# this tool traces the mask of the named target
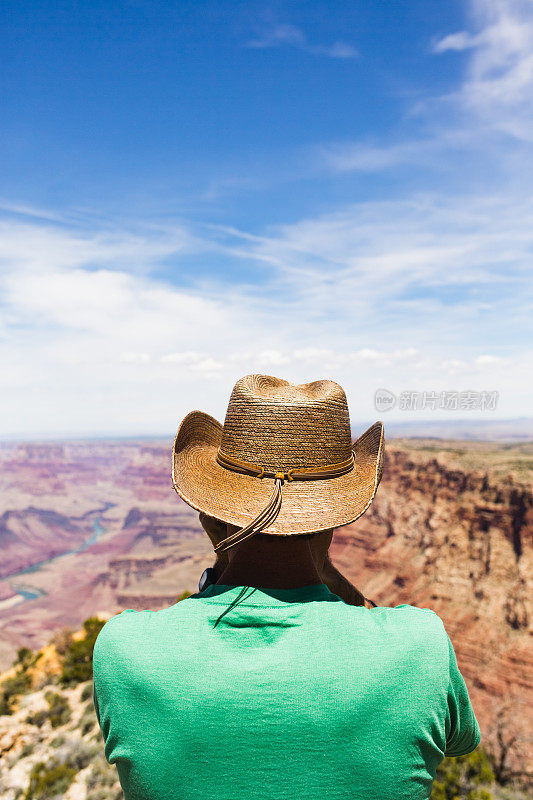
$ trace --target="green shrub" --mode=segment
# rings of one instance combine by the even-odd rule
[[[438,766],[430,800],[458,800],[462,798],[466,800],[494,800],[490,789],[494,782],[494,775],[487,754],[483,748],[479,746],[467,756],[462,756],[445,758]]]
[[[81,735],[84,736],[94,728],[95,720],[91,719],[86,719],[80,727]]]
[[[66,697],[48,690],[44,696],[48,704],[48,709],[40,710],[30,715],[26,718],[26,722],[41,727],[48,718],[50,720],[52,728],[67,724],[71,717],[71,710]]]
[[[65,735],[61,734],[57,736],[51,741],[51,746],[55,748],[59,748],[60,747],[65,743],[66,739]]]
[[[51,640],[51,644],[55,646],[56,651],[58,655],[64,657],[73,641],[73,633],[71,628],[67,627],[63,627],[55,633]]]
[[[17,667],[14,675],[4,680],[0,686],[0,715],[11,715],[15,709],[16,700],[22,695],[31,690],[31,678],[27,671],[29,667],[33,666],[42,655],[42,650],[35,653],[27,647],[23,647],[18,649],[16,658],[13,662],[13,667]]]
[[[32,741],[25,743],[21,751],[20,756],[22,758],[26,757],[33,754],[35,745],[34,744]]]
[[[113,789],[96,788],[88,792],[86,796],[86,800],[123,800],[123,795],[122,791],[119,786],[119,788],[112,790]]]
[[[101,751],[100,745],[93,744],[86,742],[78,738],[74,738],[70,740],[66,753],[61,760],[68,766],[72,768],[77,772],[87,767]]]
[[[90,797],[97,797],[99,791],[104,793],[104,797],[109,797],[109,789],[117,782],[117,775],[116,768],[112,765],[108,764],[100,748],[98,753],[93,760],[91,768],[86,777],[87,795],[87,800]]]
[[[67,647],[60,680],[63,686],[68,686],[76,685],[82,682],[92,680],[92,660],[95,641],[99,633],[106,621],[93,617],[85,620],[83,624],[85,634],[84,639],[73,641]]]
[[[92,699],[93,695],[93,685],[91,680],[83,689],[81,695],[81,701],[84,702],[90,699]]]
[[[490,785],[494,782],[495,778],[490,761],[489,757],[483,748],[479,747],[471,753],[464,757],[465,759],[465,775],[466,779],[471,781],[478,786],[483,784]]]
[[[67,790],[72,783],[76,773],[75,769],[65,764],[60,764],[53,760],[47,764],[40,762],[34,765],[31,771],[29,784],[23,800],[52,800],[59,795],[64,795]]]
[[[189,591],[185,590],[177,596],[176,601],[177,602],[178,602],[191,596],[191,594]]]
[[[17,657],[15,661],[14,660],[14,665],[19,664],[23,666],[29,666],[33,659],[34,655],[32,650],[26,647],[24,647],[17,650]]]
[[[25,717],[28,724],[34,725],[40,728],[49,717],[49,709],[41,709]]]
[[[71,719],[71,710],[67,698],[60,694],[49,691],[45,693],[45,698],[49,705],[49,717],[53,728],[55,728],[65,724]]]
[[[88,706],[80,718],[78,725],[82,736],[86,735],[94,726],[96,722],[96,716],[94,711],[92,707]]]
[[[98,787],[93,790],[89,791],[86,796],[86,800],[109,800],[109,793],[104,788]]]
[[[19,696],[28,692],[31,688],[31,679],[24,666],[21,665],[15,675],[4,680],[0,686],[0,715],[8,715],[13,714],[15,703]]]
[[[32,666],[41,658],[43,654],[41,650],[34,653],[30,648],[24,647],[19,649],[18,649],[16,658],[13,663],[13,666],[21,666],[23,670]]]

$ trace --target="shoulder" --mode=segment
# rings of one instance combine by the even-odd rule
[[[388,617],[400,631],[402,635],[409,635],[411,639],[418,639],[425,645],[431,644],[437,647],[442,656],[447,651],[446,633],[443,622],[439,615],[431,609],[426,607],[420,607],[409,604],[400,604],[394,607],[387,607],[385,611]],[[378,609],[373,609],[372,614]]]
[[[421,620],[424,618],[434,620],[440,620],[440,618],[435,611],[427,607],[420,607],[405,603],[403,603],[390,608],[390,610],[407,614],[413,614],[419,616]]]
[[[96,638],[93,653],[93,664],[96,668],[101,659],[107,660],[126,646],[139,642],[139,636],[145,623],[147,614],[154,613],[150,611],[137,611],[133,609],[126,609],[107,620]]]
[[[442,624],[442,620],[436,612],[427,607],[420,607],[413,605],[404,603],[387,609],[400,617],[407,618],[411,618],[425,624],[438,626],[439,628]]]
[[[104,639],[113,632],[114,633],[124,628],[124,626],[131,626],[132,624],[136,624],[145,612],[132,609],[125,609],[108,619],[98,635],[97,640]]]
[[[409,604],[401,604],[393,608],[395,611],[411,618],[429,627],[434,627],[436,630],[443,631],[444,627],[442,619],[434,610],[427,607],[420,607]]]

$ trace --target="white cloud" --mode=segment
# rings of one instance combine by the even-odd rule
[[[360,359],[372,361],[380,361],[384,356],[384,354],[372,349],[365,348],[361,350],[354,354],[355,359]]]
[[[125,352],[118,355],[118,360],[127,363],[147,363],[151,360],[150,355],[146,353]]]
[[[475,114],[484,125],[489,125],[492,129],[528,142],[533,141],[533,110],[531,102],[533,91],[533,6],[530,0],[472,0],[469,6],[475,32],[462,31],[448,35],[433,44],[434,53],[443,53],[449,50],[472,50],[471,55],[467,63],[465,78],[459,90],[451,94],[448,99],[461,107],[469,114]]]
[[[258,354],[257,358],[260,363],[267,366],[277,366],[287,364],[292,360],[288,356],[281,353],[277,350],[264,350]]]
[[[447,320],[463,308],[473,311],[491,310],[491,304],[508,302],[520,308],[529,285],[530,249],[533,245],[533,231],[529,224],[533,211],[531,199],[526,196],[488,198],[476,195],[443,197],[420,194],[409,199],[355,204],[336,212],[271,229],[269,235],[231,247],[244,259],[270,263],[275,266],[286,289],[285,296],[304,298],[309,318],[320,313],[337,314],[353,328],[369,323],[374,327],[385,314],[402,316],[402,308],[408,311],[401,323],[408,325],[412,311],[431,318],[437,308]]]
[[[466,5],[472,29],[450,33],[432,41],[429,49],[434,59],[454,58],[453,53],[464,52],[463,76],[458,86],[445,95],[420,99],[405,111],[407,116],[420,121],[419,131],[408,138],[380,142],[368,140],[333,142],[316,147],[312,152],[318,163],[333,175],[346,172],[375,173],[410,167],[412,181],[438,177],[442,193],[448,182],[464,186],[470,173],[472,181],[490,183],[491,176],[501,187],[506,180],[525,187],[532,183],[531,148],[533,137],[533,5],[530,0],[470,0]]]
[[[430,140],[398,143],[387,146],[380,146],[358,142],[343,144],[335,143],[317,148],[317,157],[322,159],[325,165],[334,172],[348,172],[352,171],[369,172],[380,172],[396,165],[415,162],[419,164],[432,159],[436,148],[442,147],[438,141]]]
[[[144,246],[142,234],[136,235],[145,269],[128,273],[115,260],[115,247],[106,252],[107,266],[96,268],[81,262],[77,242],[84,238],[88,262],[100,246],[101,236],[50,228],[49,222],[27,226],[24,249],[6,224],[5,260],[0,279],[3,327],[10,339],[0,342],[3,434],[22,430],[60,431],[159,432],[172,429],[176,418],[197,406],[220,418],[232,384],[239,376],[252,372],[274,373],[299,383],[325,376],[340,382],[351,396],[353,416],[369,418],[376,387],[447,389],[451,378],[459,380],[458,388],[501,389],[501,414],[527,413],[528,401],[522,384],[527,358],[522,337],[529,321],[528,296],[529,255],[533,237],[529,223],[533,210],[528,198],[444,197],[421,195],[401,200],[354,204],[337,212],[272,228],[259,236],[226,229],[203,245],[214,257],[230,250],[251,265],[269,263],[267,290],[213,282],[210,292],[193,285],[186,291],[149,274],[168,250],[164,232]],[[118,242],[127,235],[117,227],[110,239]],[[52,265],[55,251],[63,253],[59,266]],[[51,241],[52,254],[41,246]]]
[[[331,359],[335,355],[334,351],[326,348],[306,347],[307,348],[296,349],[294,352],[294,356],[296,360],[310,362],[319,362]]]
[[[269,28],[263,32],[262,36],[256,39],[251,40],[247,43],[249,47],[261,48],[270,47],[282,44],[288,44],[300,47],[305,46],[306,42],[305,36],[301,30],[295,26],[287,24],[279,24]]]
[[[160,357],[161,363],[180,364],[194,364],[206,358],[206,354],[199,353],[194,351],[187,351],[185,352],[177,352],[165,354]]]
[[[191,368],[198,372],[205,373],[209,373],[217,372],[222,369],[223,369],[224,365],[222,361],[218,361],[210,357],[208,357],[191,364]]]
[[[526,345],[530,319],[530,255],[533,244],[530,141],[531,81],[528,47],[532,17],[519,0],[473,0],[470,29],[448,34],[433,43],[434,59],[454,58],[453,53],[464,52],[465,76],[455,92],[424,105],[421,136],[393,143],[354,142],[322,149],[321,158],[332,176],[351,171],[391,173],[396,167],[409,166],[413,180],[405,193],[384,192],[388,199],[362,200],[287,224],[270,225],[253,232],[230,225],[203,225],[201,238],[187,225],[104,223],[98,231],[90,224],[66,222],[53,212],[20,205],[10,207],[0,227],[0,436],[20,432],[170,432],[191,408],[202,408],[221,420],[233,381],[250,372],[272,372],[297,383],[328,376],[346,387],[353,420],[374,418],[374,390],[500,390],[499,416],[529,415],[532,400],[524,377],[531,372],[531,355]],[[282,25],[253,46],[291,46],[312,51],[303,31]],[[236,260],[254,273],[255,283],[216,281],[217,258]],[[189,254],[208,253],[213,266],[209,281],[198,282],[189,268],[186,285],[181,276]],[[427,170],[439,171],[440,183],[427,182]],[[172,260],[173,268],[163,280],[160,266]]]
[[[287,46],[296,48],[314,55],[322,55],[337,59],[348,59],[355,58],[358,54],[356,49],[348,43],[341,41],[335,41],[332,45],[314,44],[310,43],[302,30],[292,24],[275,24],[264,28],[258,37],[247,42],[247,46],[251,48],[263,49]]]
[[[432,48],[433,52],[438,53],[442,53],[448,51],[463,51],[477,46],[480,42],[479,36],[474,36],[464,31],[463,31],[448,35],[434,42]]]
[[[484,354],[479,356],[475,359],[475,363],[479,366],[483,367],[481,366],[496,364],[501,361],[501,358],[488,354]]]

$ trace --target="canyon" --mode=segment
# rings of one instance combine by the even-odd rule
[[[445,441],[436,439],[391,439],[387,441],[383,479],[371,508],[355,523],[336,530],[330,551],[334,564],[376,605],[394,606],[404,602],[432,609],[441,617],[453,643],[482,731],[483,741],[497,749],[512,741],[507,758],[517,773],[533,775],[533,763],[528,714],[533,698],[533,664],[530,590],[533,525],[532,442]],[[9,668],[19,647],[42,648],[61,627],[77,628],[91,614],[106,618],[126,608],[162,608],[174,603],[182,592],[195,592],[203,569],[213,563],[213,550],[194,512],[175,494],[170,477],[170,440],[97,440],[54,443],[5,443],[0,446],[0,671]]]

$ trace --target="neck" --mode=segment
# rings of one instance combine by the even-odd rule
[[[228,550],[221,553],[215,565],[216,584],[252,586],[258,588],[294,588],[323,582],[320,572],[320,566],[316,563],[307,538],[299,536],[281,536],[257,534],[241,542]]]

